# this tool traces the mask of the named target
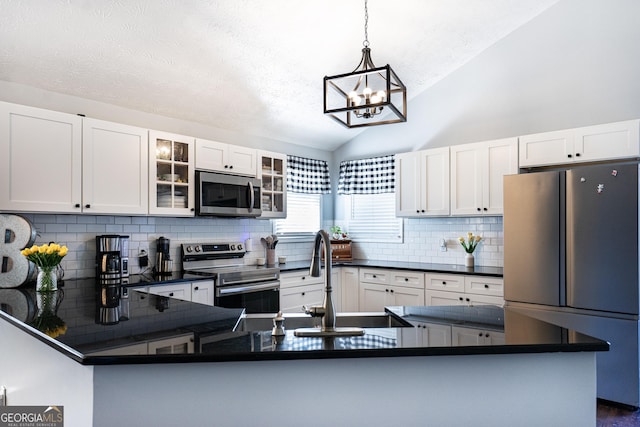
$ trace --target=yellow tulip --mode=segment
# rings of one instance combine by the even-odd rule
[[[476,236],[475,239],[476,242],[480,242],[482,238],[481,236]]]
[[[46,253],[47,249],[48,249],[47,245],[42,245],[38,250],[38,252],[42,254]]]
[[[58,253],[60,257],[64,257],[68,252],[68,248],[66,246],[62,246]]]

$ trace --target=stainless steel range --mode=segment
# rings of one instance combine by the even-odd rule
[[[275,313],[279,311],[280,272],[278,268],[243,264],[246,251],[243,243],[234,242],[212,243],[201,243],[185,243],[181,245],[182,268],[185,278],[200,278],[204,276],[214,278],[214,305],[227,308],[244,308],[247,313]]]

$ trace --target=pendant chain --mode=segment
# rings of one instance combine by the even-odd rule
[[[365,0],[365,26],[364,24],[365,39],[363,42],[363,44],[365,48],[369,46],[368,35],[368,0]]]

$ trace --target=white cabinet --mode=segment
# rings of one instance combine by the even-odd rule
[[[450,147],[451,175],[451,215],[503,215],[503,176],[518,173],[518,138],[508,138],[507,139],[460,145]]]
[[[81,212],[82,160],[82,118],[75,115],[0,102],[0,182],[0,209],[15,211],[75,213]]]
[[[194,147],[194,139],[191,137],[156,131],[149,131],[149,213],[155,215],[186,216],[195,216],[195,196]]]
[[[451,332],[451,325],[435,323],[415,321],[411,321],[414,327],[415,328],[401,328],[401,338],[403,346],[432,347],[446,347],[451,346],[451,341],[452,337]]]
[[[424,274],[398,270],[370,269],[360,269],[359,298],[359,307],[360,311],[369,312],[375,312],[384,311],[384,306],[423,306],[425,301]]]
[[[503,295],[503,279],[498,277],[431,273],[426,273],[425,276],[425,302],[427,306],[466,305],[470,306],[481,305],[494,305],[501,306],[504,304]]]
[[[195,157],[195,165],[197,169],[208,170],[237,175],[256,176],[256,150],[245,147],[197,138],[196,140]]]
[[[211,280],[204,280],[191,283],[191,302],[212,306],[214,305],[214,282]]]
[[[638,157],[640,153],[640,119],[599,125],[520,136],[519,141],[519,167],[525,167],[542,166],[628,158]]]
[[[324,281],[323,277],[312,277],[306,272],[301,272],[295,271],[281,273],[280,278],[280,310],[284,313],[298,313],[303,312],[303,306],[307,306],[322,305],[324,298]],[[337,293],[333,295],[335,304]],[[336,290],[332,285],[333,291]]]
[[[257,177],[262,181],[262,194],[261,207],[262,211],[261,218],[286,218],[286,187],[287,159],[286,155],[259,150],[257,151],[258,162]]]
[[[433,149],[398,154],[395,159],[396,193],[396,216],[401,217],[445,216],[450,214],[449,199],[449,147]]]
[[[200,281],[171,283],[162,285],[155,285],[137,289],[154,295],[213,306],[214,304],[214,284],[213,280],[198,280]]]
[[[505,343],[505,337],[504,332],[463,327],[456,326],[452,326],[451,335],[451,342],[453,346],[463,346],[486,345],[497,345]]]
[[[144,215],[148,214],[148,130],[140,128],[88,118],[83,118],[82,185],[82,211],[86,213]]]
[[[339,271],[341,279],[340,283],[341,299],[341,307],[340,312],[359,312],[359,269],[355,267],[340,267]]]

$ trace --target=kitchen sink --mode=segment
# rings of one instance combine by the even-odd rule
[[[384,312],[356,312],[352,313],[338,313],[336,316],[336,328],[386,328],[413,327],[410,323]],[[273,329],[273,319],[277,315],[269,313],[264,314],[245,314],[240,317],[233,331],[264,331]],[[284,327],[289,330],[304,328],[316,328],[320,327],[321,319],[312,317],[303,313],[284,313]]]

